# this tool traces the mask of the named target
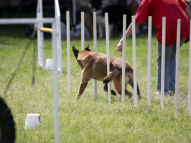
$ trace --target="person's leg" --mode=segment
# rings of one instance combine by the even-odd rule
[[[176,44],[177,43],[173,44],[171,55],[169,61],[169,69],[168,78],[169,76],[168,81],[168,90],[173,91],[174,93],[175,89],[175,81],[176,67],[176,58],[175,60],[176,56]],[[182,46],[186,39],[185,37],[185,39],[181,39],[180,42],[180,47]]]
[[[171,46],[165,47],[165,76],[164,78],[165,82],[164,80],[165,84],[164,82],[165,85],[164,86],[165,94],[168,94],[168,83],[169,73],[169,69],[170,59],[169,61],[171,54],[173,45],[169,45]],[[161,91],[161,68],[162,52],[162,46],[159,42],[157,46],[158,48],[158,52],[157,67],[157,72],[158,76],[157,91],[158,89],[157,96]]]
[[[162,45],[158,42],[157,43],[157,49],[158,53],[157,51],[158,56],[157,61],[157,81],[158,79],[157,86],[157,91],[158,89],[157,96],[161,91],[161,56],[162,52],[161,54],[162,49]]]
[[[176,66],[176,58],[175,60],[176,56],[176,44],[177,43],[173,44],[171,55],[169,59],[169,69],[168,78],[169,76],[168,81],[168,88],[169,86],[168,90],[174,90],[175,88],[175,80]]]

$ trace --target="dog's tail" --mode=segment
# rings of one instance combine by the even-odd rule
[[[103,79],[103,83],[108,83],[112,81],[116,76],[122,73],[122,68],[118,68],[116,69],[108,75]]]

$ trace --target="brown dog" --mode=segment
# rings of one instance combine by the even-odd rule
[[[98,80],[103,81],[104,85],[104,89],[107,93],[108,89],[108,86],[107,86],[109,82],[113,81],[115,88],[119,94],[122,94],[122,59],[117,57],[111,56],[110,57],[110,69],[111,73],[107,76],[107,55],[102,53],[96,52],[91,52],[91,50],[90,50],[88,45],[85,49],[85,50],[80,51],[78,50],[73,46],[73,52],[78,62],[82,69],[82,80],[80,84],[78,92],[76,96],[76,100],[77,98],[78,100],[84,91],[90,79],[94,79]],[[131,66],[130,66],[128,62],[126,62],[125,85],[126,88],[128,82],[133,88],[133,70]],[[130,98],[132,95],[132,93],[127,90],[125,90],[125,95],[128,95]],[[141,98],[139,87],[137,82],[137,93]],[[112,90],[111,89],[111,94],[116,96],[116,92]]]

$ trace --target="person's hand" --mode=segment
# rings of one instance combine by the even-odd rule
[[[122,44],[123,40],[121,39],[113,53],[116,53],[114,52],[118,51],[122,52]]]

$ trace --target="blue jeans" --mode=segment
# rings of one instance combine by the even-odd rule
[[[165,83],[164,87],[165,91],[163,92],[168,92],[168,90],[174,90],[175,88],[175,80],[176,64],[176,43],[173,44],[167,47],[165,47],[165,77],[164,81]],[[157,89],[160,93],[161,89],[161,67],[162,51],[162,46],[158,41],[157,45],[158,51],[157,68],[158,81],[157,85]],[[185,39],[181,39],[180,42],[180,47],[182,46],[186,39],[185,37]]]

